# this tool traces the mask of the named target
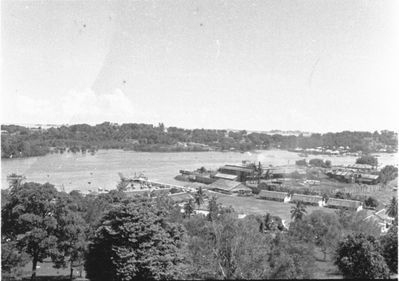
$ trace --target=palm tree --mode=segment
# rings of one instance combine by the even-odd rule
[[[302,219],[306,212],[307,214],[306,208],[303,204],[303,203],[298,201],[296,204],[296,206],[292,206],[291,211],[291,219],[298,220],[302,220]]]
[[[386,214],[391,217],[396,218],[398,214],[398,203],[396,197],[393,197],[386,211]]]
[[[196,194],[195,195],[195,202],[198,206],[198,210],[200,206],[200,205],[204,203],[204,197],[205,195],[202,189],[202,187],[199,187],[199,188]]]
[[[195,208],[194,204],[193,199],[190,199],[184,206],[184,212],[186,216],[190,217],[191,215],[194,211],[194,206]]]

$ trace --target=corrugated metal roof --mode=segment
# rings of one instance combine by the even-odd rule
[[[311,202],[314,203],[321,201],[323,198],[320,196],[309,195],[299,194],[295,194],[292,196],[292,200],[295,201]]]
[[[237,175],[233,175],[222,173],[218,172],[220,173],[218,173],[213,177],[218,178],[219,178],[231,180],[236,180],[238,176]]]
[[[362,205],[360,201],[342,199],[334,198],[329,198],[327,202],[327,205],[334,206],[338,206],[351,208],[355,208],[355,209]]]
[[[222,179],[218,179],[218,180],[209,185],[208,184],[208,189],[219,189],[227,191],[231,191],[235,188],[243,184],[240,183],[240,182],[228,180]]]
[[[269,191],[265,190],[261,190],[259,194],[260,197],[275,198],[279,199],[283,199],[288,196],[288,193],[281,192]]]

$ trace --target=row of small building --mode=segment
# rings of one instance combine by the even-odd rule
[[[289,193],[283,192],[270,191],[262,190],[259,194],[260,198],[268,200],[280,201],[285,203],[292,202],[299,202],[318,205],[318,206],[322,207],[345,208],[358,211],[362,210],[362,202],[354,200],[339,199],[335,198],[330,198],[325,201],[323,197],[319,196],[312,195],[296,194],[290,195]]]

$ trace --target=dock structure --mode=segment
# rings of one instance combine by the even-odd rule
[[[176,185],[172,184],[162,183],[145,179],[141,180],[149,186],[154,187],[158,187],[164,189],[173,189],[171,188],[181,189],[185,191],[186,192],[195,192],[196,190],[195,188],[183,186]]]

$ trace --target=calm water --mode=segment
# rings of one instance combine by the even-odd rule
[[[226,164],[241,163],[242,160],[260,161],[265,165],[279,165],[294,164],[296,160],[304,158],[293,152],[278,150],[259,151],[255,153],[217,152],[151,153],[116,150],[102,150],[93,155],[87,155],[67,153],[61,154],[50,154],[45,156],[22,159],[9,159],[1,161],[2,189],[8,186],[6,175],[13,173],[26,175],[28,181],[33,181],[42,183],[49,182],[59,187],[64,186],[66,191],[77,189],[85,191],[99,187],[113,189],[119,180],[118,172],[122,173],[126,176],[131,176],[135,173],[143,173],[152,180],[173,184],[182,184],[174,179],[181,169],[192,170],[203,166],[209,169],[214,169]],[[306,159],[319,158],[331,160],[334,165],[355,163],[356,157],[320,156],[310,156]],[[380,165],[397,165],[397,154],[379,154],[378,160]]]

